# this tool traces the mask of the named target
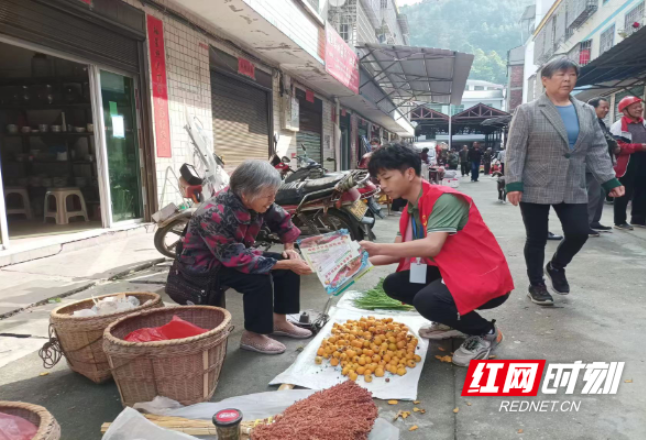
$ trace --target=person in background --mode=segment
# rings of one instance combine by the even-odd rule
[[[484,175],[489,175],[493,158],[493,153],[491,148],[487,148],[483,155]]]
[[[530,284],[528,296],[531,301],[540,305],[553,305],[554,301],[547,289],[543,275],[543,270],[551,282],[552,290],[564,296],[570,293],[570,287],[564,270],[588,239],[589,225],[587,211],[588,198],[585,183],[586,163],[593,175],[612,196],[619,197],[624,194],[624,188],[616,178],[608,152],[608,145],[594,109],[590,106],[571,97],[580,69],[578,65],[565,56],[558,56],[547,62],[541,71],[541,79],[546,93],[536,100],[518,107],[512,121],[508,139],[506,181],[509,201],[515,206],[520,205],[527,236],[524,252]],[[548,235],[548,220],[551,206],[556,211],[563,228],[565,238],[559,245],[555,254],[543,269],[546,242]]]
[[[501,172],[504,177],[505,171],[506,151],[506,146],[503,145],[502,149],[497,153],[497,159],[500,163],[501,167]]]
[[[461,171],[462,177],[470,175],[469,149],[467,145],[463,145],[461,150],[459,154]]]
[[[381,144],[379,139],[377,138],[372,138],[370,142],[371,147],[373,152],[380,148]]]
[[[606,232],[610,231],[611,227],[602,225],[600,222],[602,216],[606,193],[590,171],[589,165],[586,165],[586,184],[588,195],[588,219],[590,227],[589,232],[589,236],[596,237],[600,236],[599,231]],[[608,149],[611,159],[620,152],[617,142],[610,133],[603,120],[605,119],[610,110],[609,102],[604,98],[598,97],[587,101],[595,110],[599,124],[604,132],[605,139],[608,145]]]
[[[288,213],[275,203],[275,197],[282,180],[277,170],[266,161],[248,160],[239,165],[231,176],[230,185],[198,209],[190,219],[176,262],[188,273],[195,276],[213,274],[220,286],[228,286],[243,294],[244,329],[240,348],[265,354],[280,354],[286,350],[285,345],[267,335],[271,334],[299,339],[312,337],[311,331],[294,326],[286,318],[287,314],[300,313],[300,276],[311,274],[311,269],[295,249],[294,244],[301,231],[293,224]],[[263,252],[251,246],[264,224],[279,236],[284,245],[284,253]]]
[[[501,248],[470,197],[446,186],[431,185],[420,177],[421,162],[417,153],[402,145],[388,145],[374,154],[369,167],[371,175],[379,179],[382,190],[392,198],[402,197],[409,202],[400,219],[399,234],[393,243],[375,243],[363,240],[360,244],[369,255],[373,265],[400,264],[396,272],[386,277],[382,286],[388,296],[414,306],[421,315],[434,323],[419,330],[420,337],[436,340],[461,337],[468,337],[453,354],[452,363],[466,367],[472,359],[487,359],[489,355],[503,340],[503,334],[494,322],[482,317],[476,310],[497,308],[507,300],[514,286],[508,265]]]
[[[616,229],[626,231],[632,230],[637,227],[646,229],[646,127],[643,117],[644,108],[642,99],[632,96],[621,99],[618,110],[623,113],[623,117],[612,125],[610,131],[617,140],[620,150],[617,156],[615,171],[619,179],[626,188],[626,194],[622,197],[616,197],[614,204],[614,221]],[[628,223],[626,211],[628,202],[632,200],[631,224]]]
[[[473,147],[469,153],[469,159],[471,166],[471,182],[478,182],[480,167],[482,159],[483,153],[480,147],[479,142],[474,142]]]
[[[459,163],[459,158],[458,153],[454,150],[453,150],[449,153],[448,168],[451,170],[457,170]]]
[[[420,157],[423,163],[430,165],[431,165],[430,155],[428,154],[429,152],[429,148],[423,148],[420,154]]]

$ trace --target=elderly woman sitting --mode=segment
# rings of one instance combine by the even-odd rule
[[[200,208],[190,220],[178,261],[187,272],[197,274],[214,273],[220,286],[228,286],[243,294],[244,328],[240,348],[267,354],[279,354],[286,350],[286,346],[266,335],[272,334],[301,339],[311,337],[311,332],[293,325],[287,321],[286,314],[299,313],[300,275],[310,274],[311,270],[294,249],[294,242],[300,234],[300,230],[294,226],[288,214],[274,202],[281,180],[279,174],[269,163],[260,161],[244,161],[232,174],[229,188],[222,191]],[[280,237],[285,247],[283,254],[265,252],[252,248],[256,237],[264,223]]]

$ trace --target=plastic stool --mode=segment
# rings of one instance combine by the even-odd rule
[[[48,189],[45,196],[44,209],[44,222],[46,222],[48,218],[54,218],[57,224],[68,224],[70,218],[79,216],[84,217],[85,221],[89,221],[87,211],[86,204],[82,193],[78,187],[71,187],[67,188],[54,188]],[[80,199],[81,210],[77,211],[67,211],[67,205],[66,201],[69,196],[76,196]],[[48,207],[49,196],[56,198],[56,211],[50,211]]]
[[[7,209],[6,212],[7,215],[15,215],[20,214],[25,215],[27,219],[32,219],[32,213],[30,205],[29,197],[27,189],[24,187],[7,187],[4,189],[5,203],[9,195],[17,195],[21,196],[22,200],[22,208],[15,208]]]

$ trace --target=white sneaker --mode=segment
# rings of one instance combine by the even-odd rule
[[[463,333],[448,326],[437,322],[433,322],[430,326],[424,326],[420,328],[419,333],[420,337],[425,339],[432,340],[443,340],[453,338],[465,338],[468,336]]]

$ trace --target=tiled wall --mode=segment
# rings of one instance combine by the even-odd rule
[[[143,7],[141,2],[133,0],[122,0],[163,21],[168,88],[168,99],[172,154],[172,158],[163,158],[155,157],[156,169],[158,204],[160,208],[171,202],[182,203],[177,187],[177,182],[173,174],[166,171],[170,167],[177,176],[181,165],[186,162],[197,165],[193,157],[193,148],[185,128],[187,116],[197,116],[208,133],[212,136],[211,92],[209,62],[209,44],[235,56],[241,55],[237,50],[204,34],[198,30],[173,18],[151,7]],[[192,22],[207,30],[218,38],[219,31],[207,22],[185,10],[176,3],[168,0],[156,0],[160,4],[180,13]],[[255,66],[266,71],[272,71],[265,66]]]

